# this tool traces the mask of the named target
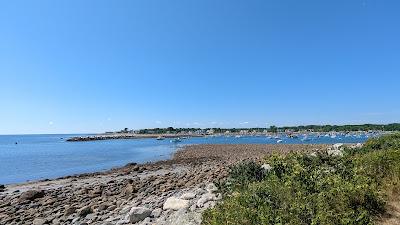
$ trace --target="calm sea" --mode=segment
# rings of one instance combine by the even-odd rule
[[[65,140],[70,137],[75,135],[0,135],[0,184],[6,184],[24,182],[30,180],[36,180],[48,178],[55,178],[68,175],[106,170],[115,167],[122,166],[130,162],[134,162],[141,163],[160,160],[169,158],[178,148],[188,144],[201,144],[208,143],[212,144],[259,143],[277,143],[276,139],[263,136],[258,137],[250,136],[244,136],[239,138],[233,137],[223,137],[191,138],[183,140],[177,144],[172,143],[167,139],[161,141],[152,139],[111,140],[87,142],[66,142]],[[293,139],[285,138],[281,138],[282,143],[352,143],[365,142],[368,136],[338,136],[334,138],[330,137],[312,137],[308,136],[307,139],[303,138]]]

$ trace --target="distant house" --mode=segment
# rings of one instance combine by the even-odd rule
[[[210,135],[214,134],[214,129],[210,129],[205,132]]]
[[[241,129],[240,134],[245,135],[243,134],[248,134],[248,130],[242,130]]]
[[[200,129],[198,130],[197,131],[196,129],[195,134],[200,135],[204,135],[204,131]]]

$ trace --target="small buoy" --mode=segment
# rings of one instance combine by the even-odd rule
[[[18,143],[19,142],[15,142],[16,146]]]

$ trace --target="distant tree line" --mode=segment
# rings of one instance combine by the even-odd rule
[[[299,131],[305,131],[324,132],[328,132],[335,131],[339,132],[356,131],[368,131],[372,130],[389,131],[400,131],[400,123],[394,123],[390,124],[384,124],[386,125],[378,124],[373,124],[351,125],[318,125],[296,126],[290,126],[278,128],[281,130],[291,130],[296,132]]]
[[[339,132],[362,131],[378,130],[381,131],[400,131],[400,123],[394,123],[390,124],[373,124],[351,125],[317,125],[295,126],[285,126],[283,127],[271,126],[268,128],[173,128],[175,127],[160,128],[142,129],[135,132],[142,134],[162,134],[171,133],[171,134],[192,132],[193,133],[197,132],[204,133],[211,130],[215,133],[237,133],[241,131],[245,131],[249,133],[256,132],[262,132],[266,131],[274,133],[279,132],[290,131],[297,132],[302,131],[325,132],[332,132],[334,131]],[[127,128],[122,131],[127,132]]]

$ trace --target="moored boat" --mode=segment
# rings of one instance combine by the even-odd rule
[[[169,141],[172,143],[177,143],[181,142],[181,139],[179,138],[175,138]]]

